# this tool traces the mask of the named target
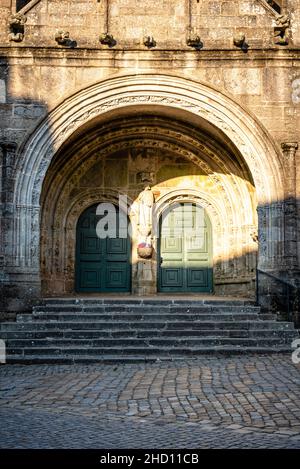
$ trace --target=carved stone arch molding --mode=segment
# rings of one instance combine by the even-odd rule
[[[280,215],[272,209],[274,203],[283,200],[282,165],[279,152],[274,142],[262,125],[244,108],[230,97],[208,85],[184,78],[174,76],[154,74],[122,76],[108,79],[87,88],[66,100],[48,115],[20,150],[17,160],[14,200],[17,214],[14,218],[14,251],[12,255],[14,265],[26,267],[40,279],[39,264],[39,226],[37,222],[43,181],[53,157],[66,141],[85,124],[100,115],[107,115],[108,120],[110,111],[142,106],[144,111],[149,106],[165,110],[172,119],[172,112],[179,110],[199,121],[199,126],[205,119],[232,143],[245,161],[251,173],[256,189],[259,206],[264,208],[264,224],[261,229],[261,246],[264,253],[264,263],[270,267],[275,261],[280,262],[277,251],[274,247],[274,235],[269,231],[272,223],[276,225],[276,218]],[[271,235],[273,243],[271,250],[264,245],[269,242]]]
[[[188,79],[165,75],[144,74],[124,76],[105,80],[78,93],[66,100],[49,114],[28,140],[20,151],[23,157],[18,159],[18,176],[16,181],[15,202],[34,205],[38,204],[43,180],[49,165],[55,153],[70,136],[84,124],[95,117],[113,110],[133,106],[143,106],[152,105],[174,108],[189,112],[206,120],[223,132],[236,147],[246,162],[253,177],[258,196],[258,202],[271,202],[283,196],[283,190],[280,153],[271,137],[253,115],[230,97],[210,86]]]

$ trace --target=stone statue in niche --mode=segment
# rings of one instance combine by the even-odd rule
[[[144,190],[140,194],[137,200],[138,202],[138,230],[139,234],[138,243],[138,248],[137,248],[139,257],[144,258],[151,258],[153,250],[151,233],[152,235],[152,211],[154,203],[154,196],[150,186],[146,186]]]
[[[9,22],[10,30],[9,39],[10,41],[19,42],[23,41],[24,37],[24,24],[26,23],[27,19],[25,16],[19,13],[15,13],[17,14],[12,15]]]
[[[274,34],[275,44],[282,45],[288,45],[289,41],[289,34],[290,20],[289,15],[285,14],[284,14],[277,16],[276,21],[275,19],[276,25],[274,28]]]

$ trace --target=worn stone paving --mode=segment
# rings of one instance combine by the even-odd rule
[[[290,355],[256,355],[233,357],[202,357],[198,359],[150,364],[104,365],[3,365],[0,369],[0,421],[0,448],[236,448],[300,448],[300,366],[292,363]]]

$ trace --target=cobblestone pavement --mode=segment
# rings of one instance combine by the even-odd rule
[[[204,357],[194,360],[148,364],[116,365],[3,365],[0,369],[0,448],[236,448],[300,448],[300,365],[294,365],[289,355],[253,356],[229,358]]]

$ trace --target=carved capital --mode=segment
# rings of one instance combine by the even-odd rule
[[[283,154],[287,160],[289,160],[294,161],[297,149],[298,149],[298,143],[296,142],[283,142],[281,145],[283,152]]]
[[[14,142],[10,142],[0,141],[0,150],[1,148],[2,152],[9,153],[15,153],[17,149],[17,144]]]
[[[283,142],[281,145],[282,148],[284,152],[291,151],[293,151],[295,153],[298,148],[298,143],[296,142]]]

